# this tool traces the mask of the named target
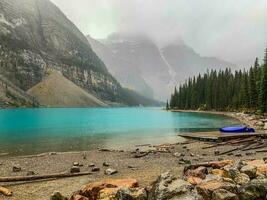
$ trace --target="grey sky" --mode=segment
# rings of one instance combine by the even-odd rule
[[[85,34],[89,34],[95,38],[103,38],[113,32],[119,31],[135,33],[145,33],[152,37],[159,45],[163,45],[174,40],[182,40],[203,56],[214,56],[234,62],[252,60],[257,56],[262,57],[264,48],[267,46],[267,0],[74,0],[52,0],[80,29]]]

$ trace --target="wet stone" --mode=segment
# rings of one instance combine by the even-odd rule
[[[80,168],[76,166],[73,166],[72,168],[71,166],[70,173],[79,173],[80,172]]]

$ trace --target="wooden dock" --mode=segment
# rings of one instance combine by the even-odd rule
[[[226,133],[222,133],[218,131],[214,131],[212,132],[206,132],[188,133],[179,133],[178,136],[183,137],[189,139],[202,141],[206,141],[219,142],[224,141],[241,138],[246,138],[250,137],[255,136],[259,138],[267,138],[267,133],[230,133],[232,134]]]

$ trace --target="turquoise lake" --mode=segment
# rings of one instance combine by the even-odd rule
[[[35,154],[44,152],[89,150],[99,148],[131,149],[140,144],[157,144],[167,142],[174,143],[183,140],[176,134],[180,132],[196,132],[201,131],[216,130],[221,127],[225,126],[238,124],[237,120],[220,115],[197,113],[191,113],[169,112],[165,111],[160,108],[78,108],[50,108],[45,108],[41,109],[12,109],[0,110],[0,154],[17,155]]]

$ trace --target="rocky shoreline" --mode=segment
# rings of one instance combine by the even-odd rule
[[[237,161],[229,160],[202,163],[195,165],[189,165],[184,168],[183,178],[179,178],[170,172],[167,172],[160,175],[154,183],[144,188],[139,187],[137,180],[133,179],[111,179],[99,182],[90,183],[78,191],[73,193],[70,200],[131,200],[164,200],[168,199],[183,200],[263,200],[267,198],[267,158],[259,160],[241,160]],[[57,192],[51,196],[51,200],[61,200],[68,199]]]
[[[223,115],[234,118],[238,120],[242,123],[249,126],[254,128],[258,131],[262,131],[267,130],[267,116],[262,115],[245,113],[239,112],[229,112],[211,111],[207,111],[189,110],[169,110],[172,112],[189,112],[202,113],[215,114],[219,115]]]
[[[41,200],[50,199],[85,199],[89,197],[80,192],[84,186],[93,185],[102,188],[108,186],[109,189],[101,190],[103,195],[99,195],[100,190],[97,188],[97,199],[107,200],[112,198],[106,197],[111,193],[103,193],[106,191],[112,190],[111,196],[124,196],[116,199],[124,199],[125,194],[128,199],[167,199],[159,196],[159,193],[152,190],[159,197],[150,197],[151,195],[151,188],[155,187],[155,182],[166,187],[170,187],[177,191],[181,189],[177,183],[186,183],[189,192],[196,191],[196,183],[200,183],[204,180],[204,176],[199,177],[195,176],[190,177],[191,173],[186,172],[189,166],[195,166],[204,163],[217,161],[230,160],[234,163],[238,162],[242,160],[248,161],[253,160],[264,160],[266,156],[267,148],[265,139],[258,138],[257,140],[264,144],[260,149],[244,149],[238,148],[248,144],[252,140],[256,139],[247,139],[237,142],[232,141],[219,146],[218,143],[189,140],[181,143],[165,144],[154,146],[140,145],[133,151],[129,151],[102,149],[84,152],[50,153],[30,156],[8,157],[0,157],[0,171],[1,177],[33,176],[60,173],[85,173],[89,172],[89,174],[84,176],[56,179],[58,178],[35,181],[2,183],[1,186],[13,192],[12,196],[6,197],[0,194],[0,199],[7,199],[11,200],[15,199],[26,200],[36,199]],[[117,194],[117,189],[122,189],[121,186],[116,186],[118,180],[136,180],[138,187],[133,189],[129,187],[126,191],[121,191]],[[144,194],[144,198],[128,197]],[[205,178],[210,176],[205,172]],[[58,198],[59,193],[61,194],[62,198]],[[74,198],[74,193],[79,196]],[[111,183],[106,181],[108,180],[114,181]],[[211,167],[206,167],[208,171]],[[164,183],[159,183],[160,179]],[[176,197],[172,199],[180,199]]]

